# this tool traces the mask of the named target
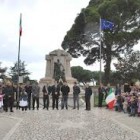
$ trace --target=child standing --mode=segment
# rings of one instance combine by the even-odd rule
[[[22,109],[22,111],[26,110],[25,111],[27,110],[28,102],[28,96],[24,89],[22,89],[22,92],[20,98],[19,105]]]
[[[127,97],[124,97],[123,108],[124,113],[127,113],[128,102],[127,101]]]
[[[134,96],[132,96],[130,100],[130,107],[131,111],[130,116],[135,116],[136,112],[137,104],[136,100]]]

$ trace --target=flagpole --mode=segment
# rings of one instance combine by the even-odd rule
[[[99,28],[100,40],[100,46],[99,50],[100,60],[100,70],[99,81],[101,85],[102,81],[102,77],[101,73],[102,69],[102,62],[101,57],[102,49],[101,51],[102,44],[101,31],[102,31],[101,28],[101,17],[100,20],[100,24]]]
[[[21,24],[22,14],[20,12],[20,21],[19,34],[19,39],[18,52],[18,77],[17,90],[17,100],[19,100],[19,79],[20,73],[19,69],[20,57],[20,51],[21,37]]]

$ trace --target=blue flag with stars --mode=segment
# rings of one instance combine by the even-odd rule
[[[101,24],[100,22],[101,26],[101,30],[112,30],[114,26],[114,23],[104,19],[101,19]]]

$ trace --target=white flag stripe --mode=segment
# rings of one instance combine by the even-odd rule
[[[113,91],[112,93],[107,96],[106,101],[107,104],[113,101],[114,99],[115,101],[115,95]]]

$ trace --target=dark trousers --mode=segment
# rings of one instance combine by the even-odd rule
[[[25,111],[27,110],[27,106],[23,107],[22,106],[22,111],[26,110]]]
[[[90,100],[90,96],[86,96],[85,98],[86,106],[86,110],[90,110],[91,108]]]
[[[75,110],[76,106],[76,102],[77,104],[77,109],[79,109],[79,96],[73,96],[74,107],[73,107]]]
[[[49,95],[44,95],[43,98],[43,107],[48,109],[49,107]],[[47,100],[47,105],[46,103]]]
[[[58,110],[58,103],[59,97],[55,95],[53,95],[52,98],[52,107],[54,110],[55,106]]]
[[[8,109],[8,107],[10,107],[10,111],[13,111],[13,107],[14,99],[12,97],[8,97],[4,99],[4,109],[7,113]]]
[[[68,96],[62,96],[62,100],[61,109],[64,109],[64,105],[65,106],[67,110],[68,108]]]
[[[99,93],[98,102],[98,107],[102,107],[103,97],[104,96],[103,93]]]
[[[33,104],[33,110],[35,107],[34,106],[36,101],[37,107],[38,110],[39,108],[39,97],[33,97],[33,102],[32,106]]]
[[[31,95],[29,95],[28,98],[28,107],[30,111],[31,108]]]

